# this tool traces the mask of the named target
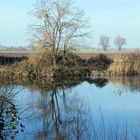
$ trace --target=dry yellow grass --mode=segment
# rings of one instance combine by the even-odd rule
[[[107,73],[109,73],[111,75],[140,75],[140,54],[138,53],[130,53],[132,54],[128,54],[128,55],[123,57],[119,60],[114,60],[114,62],[112,63],[107,71]]]

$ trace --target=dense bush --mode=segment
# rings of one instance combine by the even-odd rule
[[[100,54],[95,57],[90,58],[87,62],[87,64],[90,68],[91,66],[93,70],[99,71],[103,71],[108,69],[110,65],[113,61],[105,55],[104,54]]]
[[[64,55],[61,53],[59,53],[58,57],[57,55],[57,60],[56,61],[58,65],[69,66],[67,67],[76,66],[85,66],[86,64],[86,60],[80,58],[80,56],[79,56],[74,53],[67,53]]]
[[[49,49],[45,49],[41,48],[43,49],[39,49],[35,54],[30,57],[28,61],[24,62],[22,62],[23,67],[19,69],[21,69],[28,75],[33,77],[37,76],[41,76],[50,77],[58,75],[71,75],[75,74],[79,75],[79,74],[81,70],[79,67],[87,66],[86,65],[86,60],[81,59],[80,57],[73,53],[71,53],[69,52],[64,55],[63,54],[61,51],[57,54],[55,60],[55,64],[54,62],[54,58],[53,58],[50,50]]]

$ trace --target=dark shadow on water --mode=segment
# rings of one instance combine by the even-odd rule
[[[97,87],[101,88],[105,87],[108,83],[109,82],[108,79],[104,78],[91,78],[93,79],[89,78],[91,79],[87,79],[88,83],[93,84]]]

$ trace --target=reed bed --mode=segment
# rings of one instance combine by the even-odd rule
[[[117,75],[123,75],[121,76],[128,75],[140,75],[140,54],[138,53],[130,53],[132,54],[128,54],[127,56],[122,57],[122,59],[120,60],[114,60],[113,63],[112,63],[107,71],[107,73],[110,75],[114,75],[112,76]]]

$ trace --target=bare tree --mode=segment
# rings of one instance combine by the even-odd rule
[[[64,54],[65,55],[67,48],[70,47],[70,43],[74,40],[80,37],[83,37],[87,35],[87,33],[85,29],[87,28],[87,20],[83,11],[73,8],[71,2],[68,0],[44,0],[40,1],[35,10],[35,16],[37,19],[38,23],[36,23],[32,26],[34,30],[34,34],[35,44],[39,46],[49,48],[52,52],[52,54],[55,62],[56,58],[56,57],[59,51],[59,50],[63,50]]]
[[[108,49],[109,45],[110,37],[103,35],[100,37],[99,43],[99,47],[104,50],[104,51]]]
[[[120,37],[122,36],[117,36],[114,40],[114,45],[118,48],[116,49],[121,50],[123,45],[126,45],[126,38]]]

